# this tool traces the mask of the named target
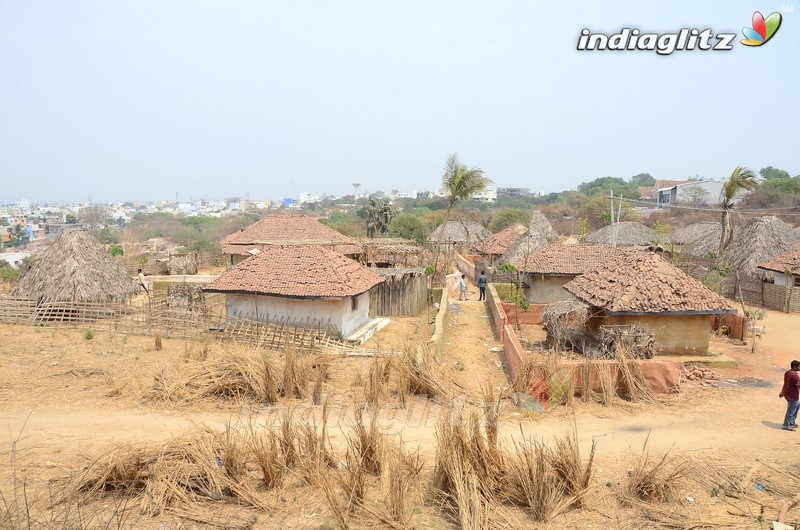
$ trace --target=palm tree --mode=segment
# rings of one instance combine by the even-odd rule
[[[442,180],[443,189],[447,192],[448,201],[448,205],[445,216],[443,226],[447,226],[452,208],[458,200],[465,200],[484,190],[492,181],[484,176],[483,170],[478,167],[468,168],[467,164],[461,164],[458,160],[457,154],[452,154],[448,157]],[[440,245],[437,244],[434,259],[434,275],[438,262]]]
[[[368,237],[372,238],[377,236],[384,235],[388,232],[389,226],[396,213],[388,202],[384,201],[379,204],[374,199],[370,199],[369,204],[366,208],[365,213],[367,232]]]
[[[756,174],[750,169],[739,166],[737,166],[728,179],[723,185],[721,195],[722,216],[721,217],[721,234],[717,258],[718,262],[721,262],[723,254],[732,239],[732,228],[730,218],[730,210],[734,203],[734,199],[738,193],[744,190],[753,190],[757,188],[758,184]]]

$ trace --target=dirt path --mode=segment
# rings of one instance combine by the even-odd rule
[[[449,312],[449,326],[443,364],[451,371],[453,380],[473,397],[481,396],[481,385],[488,382],[495,388],[509,386],[509,381],[504,370],[502,344],[495,338],[487,306],[484,301],[478,301],[478,290],[476,286],[469,284],[469,299],[462,301],[458,300],[458,292],[450,299]]]

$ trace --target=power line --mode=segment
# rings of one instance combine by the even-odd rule
[[[744,210],[734,209],[729,209],[728,211],[741,214],[754,215],[776,213],[783,215],[800,215],[800,212],[781,213],[783,210],[800,209],[800,206],[793,206],[789,207],[782,207],[759,209],[748,209]],[[717,208],[693,206],[666,204],[656,207],[662,209],[673,209],[682,210],[703,211],[721,213],[726,210],[721,208]],[[615,197],[614,199],[647,206],[653,206],[653,203],[646,201],[619,197]]]

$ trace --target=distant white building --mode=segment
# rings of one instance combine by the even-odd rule
[[[309,203],[313,203],[320,202],[320,197],[307,192],[299,193],[298,201],[300,204]]]
[[[719,202],[722,193],[723,183],[718,181],[710,180],[703,181],[690,181],[676,184],[658,189],[657,200],[657,206],[660,208],[676,203],[700,205],[706,205]]]
[[[418,194],[416,190],[411,190],[413,191],[409,191],[399,192],[395,194],[395,198],[400,199],[416,199],[418,198]]]
[[[27,199],[22,199],[16,203],[16,209],[23,213],[23,214],[32,212],[31,207],[31,202]]]
[[[4,261],[8,263],[12,268],[18,268],[21,264],[23,259],[31,256],[31,252],[8,252],[6,253],[0,253],[0,261]]]
[[[487,202],[494,203],[497,199],[497,190],[490,190],[488,189],[472,196],[471,199],[482,202]]]

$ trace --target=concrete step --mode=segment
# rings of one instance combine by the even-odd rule
[[[344,341],[357,344],[363,344],[376,333],[390,323],[390,318],[374,318],[363,325],[350,335],[344,338]]]

